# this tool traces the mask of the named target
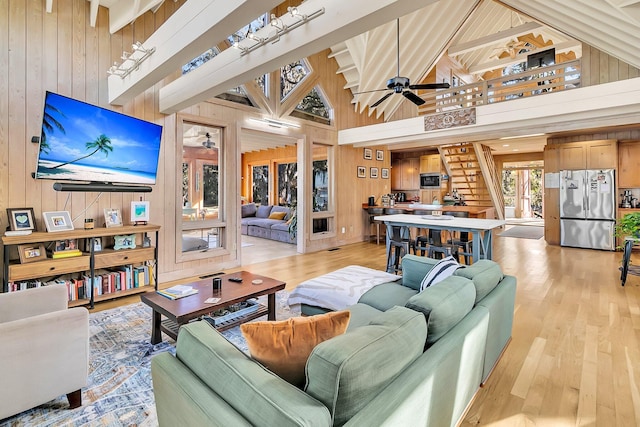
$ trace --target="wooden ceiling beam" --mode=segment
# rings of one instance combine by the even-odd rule
[[[528,23],[492,34],[473,40],[450,47],[447,53],[451,56],[456,56],[499,43],[505,42],[523,35],[531,33],[544,27],[536,22],[528,22]]]

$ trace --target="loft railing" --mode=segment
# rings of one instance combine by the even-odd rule
[[[443,90],[431,91],[418,94],[426,103],[417,108],[420,115],[432,114],[460,108],[466,108],[527,97],[541,95],[546,93],[577,88],[581,86],[581,60],[577,60],[544,67],[542,67],[516,74],[506,75],[498,78]]]

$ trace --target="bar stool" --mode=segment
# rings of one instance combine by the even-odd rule
[[[427,234],[423,234],[421,231],[425,229],[418,228],[416,233],[416,237],[414,247],[414,254],[416,254],[419,249],[421,252],[421,256],[424,256],[425,253],[428,252],[429,238],[428,234],[429,230],[425,230]],[[427,215],[432,215],[433,211],[432,210],[416,209],[413,212],[414,215],[418,215],[422,216]]]
[[[415,254],[415,242],[411,239],[409,227],[405,226],[396,226],[388,224],[387,227],[387,267],[386,271],[390,273],[396,273],[401,271],[400,261],[403,256],[410,253],[410,249],[413,248]]]
[[[447,243],[454,247],[454,256],[458,259],[460,255],[464,256],[465,264],[470,265],[472,261],[472,241],[470,238],[469,232],[460,232],[458,236],[452,234],[450,239],[447,240]],[[469,212],[455,212],[445,212],[444,214],[456,217],[463,218],[469,218]]]
[[[384,215],[384,208],[380,207],[368,207],[367,211],[369,215],[369,225],[376,225],[376,244],[379,244],[380,234],[380,226],[383,222],[374,220],[374,216]],[[370,240],[373,235],[369,235]]]

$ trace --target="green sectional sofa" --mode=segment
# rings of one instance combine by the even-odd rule
[[[403,276],[401,280],[376,286],[361,297],[358,303],[350,307],[351,319],[346,333],[323,342],[315,347],[306,364],[306,385],[302,390],[279,378],[246,355],[203,321],[183,326],[178,337],[176,356],[165,353],[152,358],[152,374],[158,419],[161,426],[183,425],[246,426],[454,426],[463,415],[480,385],[487,377],[510,338],[516,280],[511,276],[504,276],[497,265],[490,261],[480,261],[420,293],[415,288],[438,260],[408,255],[403,260]],[[320,312],[318,307],[305,309]]]

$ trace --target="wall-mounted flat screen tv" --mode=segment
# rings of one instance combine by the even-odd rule
[[[42,128],[35,178],[98,183],[155,184],[156,179],[162,132],[162,126],[51,92],[47,92],[44,104]]]

